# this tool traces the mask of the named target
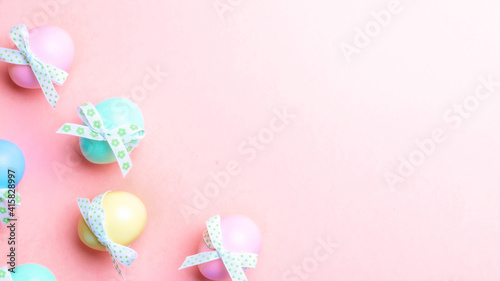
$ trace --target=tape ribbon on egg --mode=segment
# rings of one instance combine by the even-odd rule
[[[179,269],[179,270],[185,268],[209,262],[221,258],[232,280],[247,281],[245,273],[247,268],[255,268],[257,263],[258,255],[251,253],[233,253],[224,248],[223,244],[221,224],[220,216],[216,216],[209,219],[206,223],[207,229],[204,233],[204,240],[207,246],[214,251],[201,253],[187,257]]]
[[[80,211],[87,225],[91,230],[101,244],[106,247],[106,249],[110,255],[116,270],[123,279],[126,280],[120,268],[119,264],[126,266],[130,266],[138,256],[135,251],[127,247],[114,242],[109,237],[105,228],[105,215],[104,210],[102,207],[102,202],[103,198],[109,191],[105,193],[97,196],[91,202],[85,198],[78,198],[77,200]]]
[[[7,266],[4,266],[0,268],[0,281],[13,281],[10,271],[9,271]]]
[[[21,200],[20,196],[16,191],[15,194],[15,198],[10,198],[14,193],[13,194],[13,189],[7,188],[0,188],[0,219],[3,225],[7,225],[10,221],[12,218],[10,215],[9,207],[12,207],[12,205],[9,205],[8,201],[14,199],[16,203],[13,205],[17,207],[21,205]],[[1,278],[0,281],[2,280]]]
[[[59,96],[54,87],[53,83],[54,83],[60,86],[64,84],[68,76],[67,72],[52,65],[43,62],[34,54],[29,45],[29,33],[27,27],[22,24],[12,27],[10,30],[10,36],[19,50],[0,48],[0,61],[18,65],[29,65],[37,79],[46,98],[50,105],[54,108],[59,100]]]
[[[132,167],[132,162],[130,158],[129,153],[135,149],[139,145],[139,141],[145,136],[145,130],[134,124],[126,124],[112,130],[105,128],[104,124],[96,108],[90,103],[86,103],[78,107],[78,115],[85,125],[80,125],[67,123],[58,129],[57,133],[70,135],[98,141],[107,141],[114,154],[118,164],[119,164],[123,177],[125,177]]]

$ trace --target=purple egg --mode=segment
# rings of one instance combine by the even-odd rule
[[[54,66],[68,72],[72,64],[74,56],[74,45],[72,39],[66,31],[56,26],[40,26],[29,30],[29,39],[30,47],[34,54],[43,62]],[[17,85],[26,88],[34,89],[41,88],[30,66],[26,65],[21,65],[9,64],[8,70],[11,78]]]
[[[221,223],[223,242],[224,248],[231,252],[240,253],[250,253],[259,254],[261,249],[261,234],[257,225],[250,219],[244,216],[238,215],[221,217]],[[221,259],[220,259],[201,264],[198,266],[201,273],[208,279],[220,281],[231,279]],[[203,238],[199,246],[198,253],[214,251],[207,247]]]

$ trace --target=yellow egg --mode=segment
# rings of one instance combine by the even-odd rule
[[[147,219],[147,212],[145,207],[141,200],[131,193],[120,191],[108,192],[104,197],[102,205],[105,213],[105,228],[108,235],[112,241],[121,245],[128,246],[134,242],[140,235],[145,227]],[[97,239],[87,225],[81,216],[78,225],[78,234],[82,242],[89,247],[98,250],[105,251],[106,249]]]

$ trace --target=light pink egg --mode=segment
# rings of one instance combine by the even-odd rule
[[[257,225],[250,219],[244,216],[238,215],[221,217],[221,224],[223,241],[223,245],[228,251],[238,253],[250,253],[259,254],[261,249],[261,234]],[[200,271],[206,278],[219,281],[231,279],[221,259],[198,265]],[[207,247],[204,240],[202,238],[199,246],[198,253],[214,251]]]
[[[40,26],[29,30],[29,39],[30,47],[34,54],[43,62],[57,67],[67,72],[69,71],[74,57],[74,45],[72,40],[68,33],[59,27],[53,26]],[[9,64],[8,72],[11,78],[16,84],[22,87],[32,89],[41,88],[30,66],[26,65],[19,65]]]

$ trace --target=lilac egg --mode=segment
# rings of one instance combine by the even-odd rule
[[[261,249],[261,234],[257,225],[250,219],[244,216],[238,215],[221,217],[221,223],[223,244],[224,248],[231,252],[238,253],[250,253],[259,254]],[[231,279],[221,259],[218,259],[213,261],[201,264],[198,266],[201,273],[208,279],[220,281]],[[207,247],[203,238],[198,249],[198,253],[214,251]]]

